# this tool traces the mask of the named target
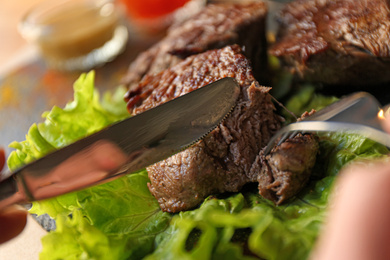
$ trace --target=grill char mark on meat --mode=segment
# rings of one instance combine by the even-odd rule
[[[377,84],[389,81],[390,76],[387,72],[390,68],[390,13],[388,1],[384,0],[297,0],[286,5],[279,16],[280,28],[277,42],[270,49],[271,54],[281,58],[290,68],[305,80],[333,84],[356,85]]]
[[[129,110],[135,114],[139,113],[224,77],[234,77],[241,87],[240,97],[232,113],[211,133],[191,147],[165,160],[147,168],[150,180],[149,189],[157,199],[163,211],[174,212],[190,209],[198,205],[209,195],[218,193],[239,191],[247,182],[264,181],[258,176],[262,171],[255,171],[253,163],[261,157],[261,149],[266,145],[273,134],[280,128],[282,119],[274,113],[274,106],[268,93],[270,88],[260,86],[253,76],[249,61],[245,57],[238,46],[234,45],[217,50],[209,51],[189,57],[177,65],[158,74],[145,76],[137,87],[142,102],[129,104]],[[274,202],[279,202],[291,195],[290,191],[296,192],[302,185],[295,185],[295,180],[302,177],[291,176],[282,180],[293,182],[293,187],[289,184],[281,184],[282,188],[281,193],[286,192],[286,196],[282,200],[278,198]],[[306,169],[301,173],[310,175],[311,162],[307,163],[304,159],[302,168]],[[276,157],[272,157],[269,163],[273,166]],[[277,176],[278,166],[274,170]],[[311,151],[314,155],[317,151]]]
[[[128,85],[130,89],[135,85],[147,74],[151,75],[173,66],[189,56],[195,54],[204,52],[208,50],[221,48],[228,45],[238,44],[240,46],[245,48],[245,55],[251,59],[252,67],[259,73],[255,76],[263,77],[267,63],[266,57],[267,53],[266,49],[267,45],[265,35],[265,24],[267,9],[266,4],[257,0],[256,2],[237,4],[228,3],[222,4],[212,4],[208,5],[199,13],[182,23],[173,25],[169,30],[165,38],[148,50],[140,54],[131,65],[123,82]],[[132,99],[132,93],[130,91],[127,99]]]

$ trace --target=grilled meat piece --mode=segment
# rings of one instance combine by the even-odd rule
[[[145,76],[134,93],[138,93],[131,100],[128,105],[130,111],[135,114],[139,113],[156,106],[222,78],[227,77],[234,77],[241,87],[241,92],[236,106],[230,115],[214,130],[204,138],[191,147],[165,160],[147,168],[150,180],[149,189],[157,199],[163,211],[176,212],[193,208],[202,202],[204,198],[211,194],[239,191],[246,183],[256,181],[255,172],[252,165],[255,161],[261,150],[268,142],[271,137],[280,127],[283,119],[275,114],[275,109],[268,92],[270,88],[260,86],[253,76],[249,61],[245,57],[237,44],[217,50],[213,50],[189,57],[180,63],[157,74]]]
[[[353,85],[357,86],[382,83],[390,81],[390,73],[386,72],[390,69],[390,17],[389,0],[297,0],[286,5],[279,16],[280,28],[276,42],[270,49],[270,53],[280,58],[295,72],[306,81],[320,82],[330,84]]]
[[[270,154],[265,156],[262,150],[251,167],[251,176],[260,184],[258,185],[260,195],[272,201],[276,204],[280,204],[286,200],[292,197],[300,191],[305,186],[308,181],[315,163],[317,154],[319,147],[318,142],[314,136],[310,134],[299,134],[285,141],[271,150]]]
[[[192,208],[198,205],[207,195],[229,191],[239,191],[243,185],[250,181],[247,175],[260,149],[266,145],[270,138],[280,127],[282,119],[274,113],[274,106],[268,93],[269,89],[258,84],[253,76],[249,61],[245,57],[238,46],[234,45],[192,56],[173,67],[155,75],[145,76],[139,85],[138,92],[141,97],[137,103],[131,102],[128,109],[135,114],[139,113],[198,88],[225,77],[234,77],[242,88],[237,105],[228,118],[206,137],[188,149],[152,166],[147,168],[151,182],[148,188],[158,200],[163,211],[176,212]]]
[[[191,55],[214,49],[221,48],[228,45],[237,44],[245,47],[245,55],[251,59],[252,67],[261,74],[265,72],[266,64],[266,52],[265,24],[267,9],[266,4],[259,1],[248,3],[239,3],[211,4],[206,6],[202,11],[186,21],[179,24],[174,24],[168,31],[166,37],[151,48],[139,55],[130,67],[124,81],[130,88],[141,80],[144,75],[157,73],[174,65]]]

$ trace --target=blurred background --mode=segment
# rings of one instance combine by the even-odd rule
[[[5,64],[11,61],[11,59],[19,53],[23,51],[27,46],[26,42],[19,33],[17,29],[17,25],[20,20],[25,13],[31,8],[37,4],[45,0],[2,0],[0,3],[0,32],[1,36],[0,51],[0,67]]]
[[[30,56],[37,57],[37,51],[23,38],[18,30],[18,24],[27,12],[33,7],[47,0],[0,0],[0,31],[1,35],[0,50],[0,75],[1,75],[20,64],[20,60],[27,61]],[[171,12],[177,8],[183,5],[190,0],[172,0],[168,1],[160,0],[113,0],[120,4],[127,13],[127,18],[131,19],[131,24],[135,23],[135,27],[145,32],[155,34],[156,32],[156,25],[161,26],[161,20],[166,14]],[[193,5],[188,9],[191,13],[204,4],[207,0],[193,0],[190,2],[196,2],[196,9]],[[161,28],[158,28],[158,32]],[[16,64],[13,66],[9,65]]]

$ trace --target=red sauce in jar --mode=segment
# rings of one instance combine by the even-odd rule
[[[129,15],[135,19],[152,19],[160,17],[167,15],[171,13],[177,9],[185,5],[189,0],[141,0],[143,1],[137,0],[120,0],[125,6]]]

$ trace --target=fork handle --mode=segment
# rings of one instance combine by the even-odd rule
[[[288,137],[288,133],[295,131],[318,132],[340,132],[338,131],[347,132],[353,134],[359,134],[384,145],[390,148],[390,134],[386,133],[384,130],[369,126],[360,124],[340,122],[324,121],[301,121],[294,123],[290,124],[280,130],[272,137],[264,151],[265,155],[269,153],[278,141],[280,137],[284,136],[281,140],[281,142],[285,141]]]

